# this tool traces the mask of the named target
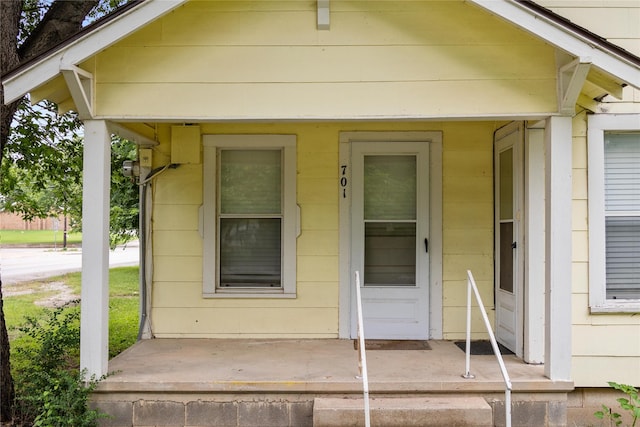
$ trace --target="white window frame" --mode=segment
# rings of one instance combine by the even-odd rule
[[[588,180],[589,244],[589,304],[591,313],[635,313],[640,312],[640,299],[630,299],[620,300],[606,299],[606,258],[605,235],[605,201],[604,146],[605,133],[619,131],[640,132],[640,114],[627,114],[621,115],[600,114],[588,116]]]
[[[299,234],[299,210],[296,203],[296,135],[203,135],[204,162],[203,167],[203,204],[201,217],[203,244],[203,298],[296,298],[296,241]],[[283,178],[282,183],[283,205],[282,236],[282,286],[278,288],[217,288],[217,224],[217,159],[220,149],[277,149],[283,151]]]

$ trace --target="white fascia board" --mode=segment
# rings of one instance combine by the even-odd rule
[[[60,73],[61,68],[68,68],[72,65],[77,65],[87,59],[125,37],[141,27],[159,18],[187,1],[188,0],[147,0],[139,5],[96,30],[43,58],[3,81],[5,103],[9,103],[20,98],[33,89],[51,80]]]
[[[500,17],[541,38],[550,44],[576,57],[590,57],[593,65],[622,80],[634,87],[640,89],[640,68],[613,53],[604,50],[565,26],[561,26],[513,1],[509,0],[468,0],[478,6]]]

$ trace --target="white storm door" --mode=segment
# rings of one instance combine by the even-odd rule
[[[522,328],[522,271],[520,254],[523,248],[521,225],[521,203],[522,163],[520,157],[522,134],[519,126],[514,124],[506,127],[496,134],[495,154],[495,288],[496,337],[499,342],[518,355],[521,355],[523,335]]]
[[[360,272],[365,337],[369,339],[427,339],[429,332],[428,322],[429,316],[429,258],[428,254],[429,208],[429,184],[428,180],[429,146],[427,142],[354,142],[352,146],[352,176],[353,189],[351,226],[352,226],[351,270]],[[356,338],[356,305],[354,284],[351,288],[351,336]]]

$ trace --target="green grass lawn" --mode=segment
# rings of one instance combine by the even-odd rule
[[[135,343],[138,331],[139,292],[138,287],[139,267],[123,267],[110,269],[109,353],[111,358]],[[70,273],[61,276],[25,283],[10,286],[5,289],[4,306],[5,318],[12,347],[25,342],[24,334],[19,330],[28,317],[37,318],[43,315],[47,309],[39,305],[43,300],[59,295],[60,291],[56,284],[63,284],[69,287],[74,295],[80,295],[81,282],[80,273]],[[12,350],[12,363],[21,361],[14,361],[15,354]]]
[[[62,230],[55,232],[51,230],[0,230],[0,245],[52,245],[56,244],[61,247],[63,240],[63,232]],[[68,233],[67,238],[68,244],[77,244],[81,243],[82,237],[82,233]]]

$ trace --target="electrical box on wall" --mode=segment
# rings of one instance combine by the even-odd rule
[[[151,168],[152,166],[152,150],[147,148],[141,148],[138,153],[139,159],[140,167],[147,168]]]
[[[200,164],[200,126],[171,126],[171,163],[178,164]]]

